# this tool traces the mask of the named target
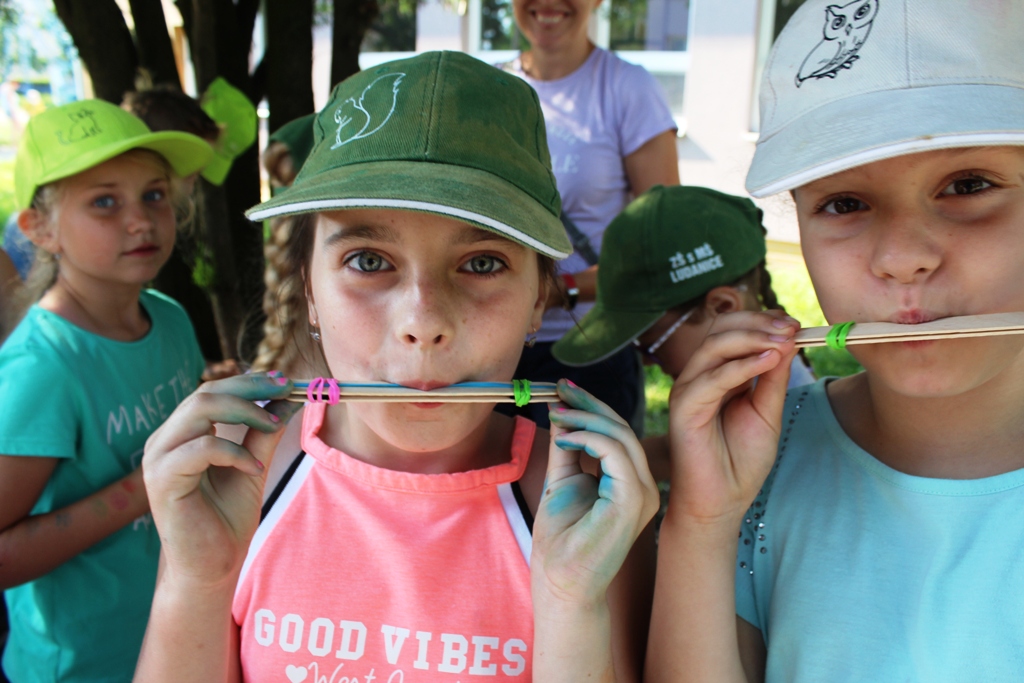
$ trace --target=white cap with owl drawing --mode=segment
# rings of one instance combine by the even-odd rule
[[[808,0],[793,16],[777,40],[767,64],[760,91],[761,134],[746,182],[747,190],[757,198],[788,190],[836,173],[879,160],[935,149],[992,145],[1024,145],[1024,64],[1019,45],[1024,31],[1024,0]]]

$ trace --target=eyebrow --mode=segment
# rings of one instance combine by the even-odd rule
[[[450,240],[451,246],[458,246],[475,244],[481,242],[486,242],[490,241],[516,244],[509,239],[495,233],[479,228],[471,226],[467,226]]]
[[[391,243],[398,243],[397,234],[386,226],[361,224],[343,226],[334,230],[331,234],[326,237],[324,244],[325,248],[330,248],[340,243],[357,240]]]

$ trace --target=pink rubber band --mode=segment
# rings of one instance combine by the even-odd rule
[[[331,405],[337,404],[340,400],[341,391],[336,380],[332,378],[315,378],[309,381],[306,392],[307,400],[311,403],[321,403],[325,402]],[[325,399],[324,392],[325,387],[327,390],[327,395]]]

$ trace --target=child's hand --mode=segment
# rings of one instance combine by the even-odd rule
[[[241,375],[204,384],[185,400],[148,440],[142,465],[152,512],[161,539],[165,568],[177,578],[208,587],[234,579],[244,560],[251,539],[258,525],[266,472],[286,421],[302,404],[279,401],[268,404],[264,410],[254,400],[281,399],[288,395],[292,383],[278,373]],[[241,446],[215,435],[215,423],[244,424],[250,428]]]
[[[796,352],[793,336],[799,328],[799,322],[778,311],[764,312],[743,311],[720,315],[713,324],[707,337],[675,382],[670,400],[670,436],[673,461],[669,515],[682,515],[699,522],[723,522],[731,525],[746,512],[772,467],[781,430],[781,416],[787,388],[790,364]]]
[[[602,603],[609,585],[618,572],[634,542],[658,509],[659,501],[656,483],[650,473],[644,452],[630,427],[607,406],[573,384],[563,380],[558,383],[558,393],[566,405],[557,404],[550,414],[552,439],[546,480],[534,528],[532,570],[535,596],[539,590],[550,596],[572,603],[590,605]],[[602,474],[600,479],[582,471],[580,461],[581,450],[599,460]]]

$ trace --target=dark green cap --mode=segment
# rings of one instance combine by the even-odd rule
[[[497,233],[553,258],[565,258],[572,250],[559,216],[561,204],[551,167],[542,111],[536,94],[528,83],[459,52],[429,52],[355,74],[338,85],[313,124],[314,146],[292,186],[247,212],[253,221],[277,216],[351,208],[387,208],[428,212],[448,216]]]
[[[605,233],[599,262],[596,303],[577,325],[553,346],[553,355],[568,366],[588,365],[607,358],[624,347],[654,324],[670,309],[700,296],[715,287],[731,283],[751,270],[765,258],[766,248],[761,212],[751,200],[722,193],[704,187],[656,186],[632,202],[611,222]]]
[[[281,143],[288,148],[294,168],[301,169],[313,146],[314,142],[313,128],[316,114],[309,114],[295,119],[285,124],[269,136],[268,141]]]

